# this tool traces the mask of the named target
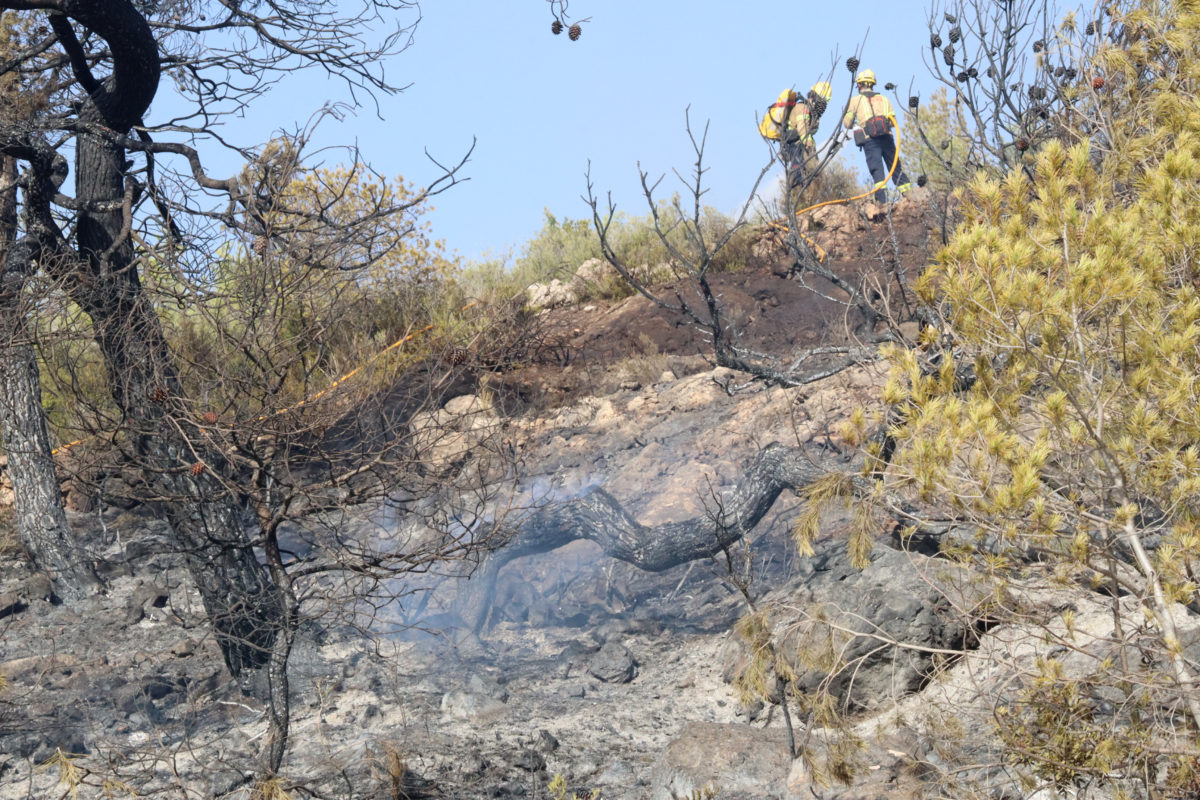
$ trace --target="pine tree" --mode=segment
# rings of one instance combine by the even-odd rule
[[[883,395],[886,436],[870,438],[870,414],[861,414],[848,434],[866,447],[865,483],[877,514],[893,516],[912,534],[949,520],[975,534],[942,541],[943,554],[971,566],[992,589],[991,622],[1031,626],[1047,645],[1036,662],[1018,667],[1006,688],[985,685],[1006,758],[1033,785],[1107,785],[1120,796],[1185,796],[1196,783],[1200,699],[1190,639],[1200,625],[1196,578],[1200,546],[1200,195],[1200,3],[1143,1],[1115,16],[1126,36],[1110,40],[1085,67],[1103,77],[1104,92],[1078,98],[1071,110],[1071,135],[1044,143],[1028,164],[1001,177],[980,176],[962,193],[962,223],[916,287],[933,315],[919,347],[886,349],[891,375]],[[1079,629],[1083,608],[1107,606],[1107,623]],[[1031,601],[1055,598],[1053,611]]]

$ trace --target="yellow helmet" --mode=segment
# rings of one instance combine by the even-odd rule
[[[876,85],[876,80],[874,72],[869,69],[860,71],[856,78],[856,84],[865,84],[871,86]]]
[[[820,82],[813,85],[810,91],[815,95],[827,101],[831,100],[832,92],[830,83],[826,82]]]

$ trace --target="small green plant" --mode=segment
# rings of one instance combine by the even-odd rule
[[[556,773],[547,786],[553,800],[603,800],[599,790],[590,790],[586,794],[582,795],[568,789],[566,781],[563,775]]]

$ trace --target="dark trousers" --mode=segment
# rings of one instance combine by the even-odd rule
[[[894,137],[889,133],[881,137],[869,138],[861,147],[866,158],[868,169],[876,185],[883,182],[887,176],[892,163],[893,158],[897,158],[895,169],[892,174],[892,182],[898,187],[909,182],[902,169],[896,154],[896,147]],[[875,200],[879,202],[886,202],[886,190],[882,186],[875,194]]]
[[[811,148],[798,140],[789,142],[782,142],[780,146],[780,155],[785,167],[788,189],[795,190],[802,186],[806,172],[806,162],[811,154]]]

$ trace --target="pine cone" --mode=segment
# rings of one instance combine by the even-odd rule
[[[961,38],[962,33],[959,27],[956,26],[951,28],[948,33],[950,42],[953,43],[957,43]]]
[[[268,239],[264,236],[256,236],[252,245],[254,252],[261,257],[266,251],[268,247]]]
[[[956,16],[953,15],[947,12],[944,15],[945,20],[952,25],[956,24],[957,20]]]
[[[919,175],[916,182],[918,187],[923,187],[927,184],[928,180],[926,175],[922,174],[923,175]]]
[[[198,476],[202,474],[205,470],[205,465],[201,462],[195,462],[190,468],[190,474],[193,476]]]
[[[558,35],[562,33],[563,29],[563,24],[560,20],[556,19],[551,23],[551,31],[554,35]]]
[[[1053,73],[1056,78],[1060,78],[1064,76],[1065,71],[1064,67],[1060,65],[1055,69]]]
[[[1018,139],[1015,143],[1017,150],[1024,152],[1029,148],[1030,144],[1027,139]]]
[[[1099,90],[1103,88],[1105,84],[1105,79],[1101,76],[1095,76],[1092,81],[1092,88],[1095,90]]]
[[[974,67],[972,67],[967,70],[968,77],[973,79],[978,77],[978,70]]]
[[[965,82],[968,80],[969,76],[968,72],[964,71],[960,71],[956,76],[956,80],[960,82]]]
[[[910,96],[908,100],[908,104],[910,109],[917,109],[919,104],[919,98],[916,96]]]
[[[1045,44],[1044,40],[1039,39],[1034,42],[1032,48],[1034,53],[1040,53],[1045,48]]]
[[[1097,26],[1095,22],[1088,22],[1085,28],[1085,34],[1090,36],[1095,34],[1097,30]]]
[[[453,347],[447,355],[447,362],[452,365],[461,365],[465,363],[469,360],[470,354],[469,350],[463,347]]]
[[[931,49],[939,49],[942,45],[942,38],[936,33],[931,33],[930,41]]]
[[[150,400],[158,404],[165,403],[169,396],[169,394],[166,388],[162,386],[155,386],[150,390],[149,395]]]
[[[202,418],[205,424],[212,425],[216,424],[219,420],[218,415],[212,411],[208,411],[203,414]]]
[[[1064,72],[1065,79],[1070,80],[1074,80],[1077,76],[1077,72],[1074,68],[1068,67]]]
[[[895,90],[896,86],[893,82],[889,82],[884,85],[885,91],[891,91]]]
[[[813,112],[817,116],[821,116],[825,111],[827,107],[827,104],[824,98],[819,96],[815,96],[809,101]]]
[[[854,73],[858,69],[860,62],[857,57],[851,56],[846,60],[845,65],[849,72]]]
[[[582,30],[581,26],[577,23],[571,25],[568,31],[568,36],[571,41],[576,41],[580,38]]]
[[[954,67],[955,51],[952,45],[946,45],[942,52],[943,52],[944,61],[947,66]]]

